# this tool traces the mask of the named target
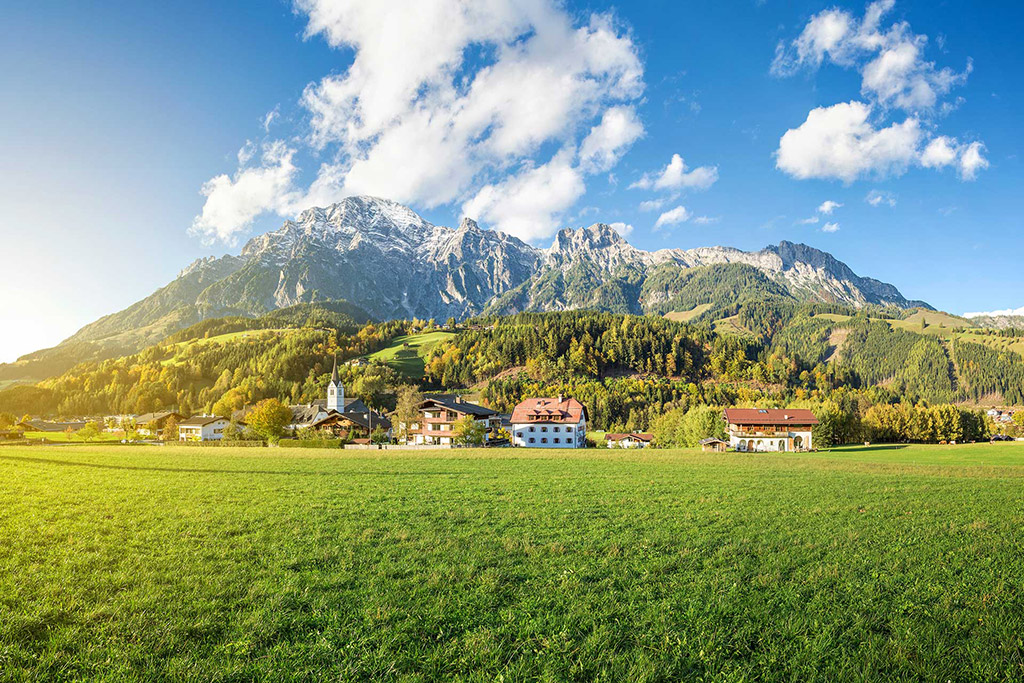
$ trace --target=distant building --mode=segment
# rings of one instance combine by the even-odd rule
[[[18,426],[25,431],[55,433],[66,432],[69,428],[73,431],[77,431],[85,426],[86,422],[82,421],[77,421],[55,422],[40,420],[29,420],[20,422]]]
[[[384,431],[389,440],[392,435],[392,427],[389,419],[385,416],[374,411],[340,413],[336,411],[330,411],[326,416],[311,425],[314,429],[329,431],[336,436],[349,439],[358,442],[365,439],[369,439],[373,432],[379,429]]]
[[[511,416],[513,445],[534,448],[586,448],[586,432],[587,412],[584,406],[576,399],[559,396],[555,398],[533,398],[524,400],[515,407]]]
[[[175,411],[162,411],[147,413],[137,416],[136,421],[136,428],[139,434],[157,437],[161,437],[167,421],[171,418],[180,423],[186,417]]]
[[[729,444],[724,440],[713,437],[704,439],[699,442],[702,452],[726,452]]]
[[[427,395],[418,407],[418,422],[410,424],[405,430],[407,445],[453,445],[453,426],[459,420],[469,417],[482,423],[485,431],[485,440],[491,440],[501,425],[500,415],[495,411],[466,401],[458,395]]]
[[[729,443],[735,450],[743,452],[770,451],[804,451],[813,449],[812,436],[812,427],[818,424],[818,420],[810,410],[802,409],[739,409],[732,408],[724,410],[729,434]]]
[[[610,448],[645,448],[651,445],[653,438],[653,434],[647,433],[609,433],[605,435],[606,444]]]
[[[179,441],[214,441],[223,439],[224,430],[230,423],[225,417],[198,415],[183,421],[178,425]]]

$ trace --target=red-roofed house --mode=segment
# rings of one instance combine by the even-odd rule
[[[803,451],[812,449],[812,429],[819,421],[809,409],[739,409],[731,408],[725,410],[725,419],[728,426],[730,447],[742,452],[767,451]]]
[[[511,417],[513,445],[536,448],[586,448],[586,423],[587,415],[585,407],[577,400],[560,396],[556,398],[533,398],[524,400],[515,407]]]

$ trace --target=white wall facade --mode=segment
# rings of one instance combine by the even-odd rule
[[[804,451],[813,449],[812,433],[809,429],[805,431],[776,432],[772,435],[748,435],[734,432],[730,432],[729,441],[730,447],[737,451],[744,452],[779,452]]]
[[[187,425],[179,426],[179,441],[213,441],[223,439],[223,434],[225,429],[229,424],[228,420],[222,418],[202,426],[194,425]]]
[[[536,422],[525,424],[512,424],[512,442],[515,446],[531,448],[586,448],[586,421],[582,416],[577,424],[552,423]]]

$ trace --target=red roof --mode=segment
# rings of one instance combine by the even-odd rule
[[[729,424],[750,425],[781,425],[785,424],[806,425],[816,425],[820,423],[811,410],[803,409],[739,409],[731,408],[725,410],[726,419]]]
[[[632,438],[640,441],[649,442],[653,440],[653,434],[649,433],[610,433],[605,436],[605,440],[618,441],[628,438]]]
[[[580,402],[571,398],[557,397],[559,398],[533,398],[524,400],[515,407],[511,417],[511,423],[516,424],[541,423],[578,424],[586,415],[586,410]]]

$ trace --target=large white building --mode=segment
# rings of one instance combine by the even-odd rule
[[[534,448],[586,448],[586,427],[587,415],[585,407],[578,400],[559,396],[555,398],[536,398],[526,399],[516,406],[511,416],[513,445]]]
[[[729,444],[733,449],[743,452],[786,451],[807,451],[813,448],[812,433],[813,427],[819,423],[812,411],[804,409],[739,409],[731,408],[725,410],[725,418],[728,426]]]
[[[200,416],[192,417],[181,422],[178,426],[179,441],[207,441],[222,440],[225,428],[229,425],[229,421],[223,417],[213,416]]]

